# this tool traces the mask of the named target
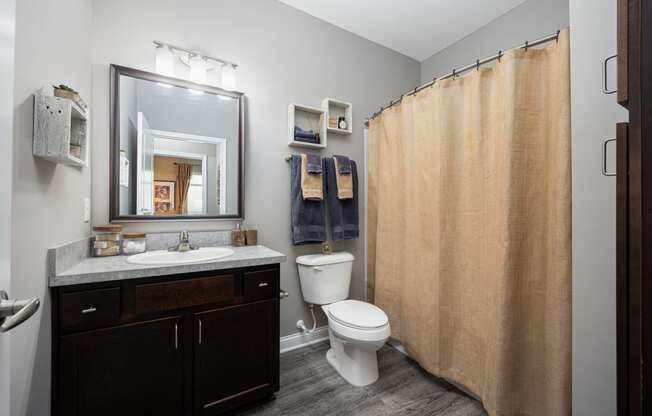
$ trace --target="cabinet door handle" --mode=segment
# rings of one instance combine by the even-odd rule
[[[198,319],[198,344],[202,344],[202,323],[201,319]]]
[[[268,285],[268,283],[264,282],[262,282],[257,285],[262,288],[263,287],[267,287]]]
[[[178,350],[178,325],[176,322],[174,325],[174,336],[175,350]]]
[[[80,312],[83,314],[87,314],[92,313],[97,311],[97,308],[93,306],[90,307],[85,309],[84,309]]]
[[[608,84],[608,65],[609,61],[618,57],[617,53],[616,55],[609,56],[608,58],[604,59],[603,64],[603,68],[602,75],[603,79],[602,92],[605,94],[613,94],[619,91],[615,90],[610,90]]]
[[[616,141],[616,140],[617,139],[613,138],[612,139],[608,139],[603,142],[602,149],[602,174],[605,176],[616,176],[616,172],[609,172],[607,169],[607,147],[608,143]]]

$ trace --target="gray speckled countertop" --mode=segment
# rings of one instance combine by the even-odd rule
[[[111,281],[197,272],[236,268],[280,263],[286,260],[286,255],[263,246],[256,246],[234,247],[226,246],[234,250],[234,254],[214,261],[179,265],[140,265],[128,263],[125,255],[120,256],[96,258],[90,257],[83,259],[77,264],[60,272],[51,274],[49,278],[49,286],[53,287]]]

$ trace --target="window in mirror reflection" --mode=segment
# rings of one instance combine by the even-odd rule
[[[185,216],[210,216],[233,215],[238,213],[238,174],[239,106],[238,101],[213,94],[194,94],[188,89],[169,85],[163,86],[156,82],[120,75],[120,155],[126,160],[120,165],[128,168],[121,170],[119,201],[120,215]]]

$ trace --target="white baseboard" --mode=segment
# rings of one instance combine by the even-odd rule
[[[286,336],[280,338],[280,353],[283,353],[314,344],[321,342],[328,339],[328,326],[322,326],[317,328],[314,332],[303,334],[302,332]]]

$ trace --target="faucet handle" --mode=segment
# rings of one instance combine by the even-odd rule
[[[188,231],[185,230],[180,232],[180,236],[179,237],[180,241],[185,242],[187,242],[189,239],[189,235]]]

